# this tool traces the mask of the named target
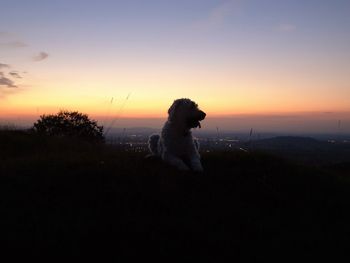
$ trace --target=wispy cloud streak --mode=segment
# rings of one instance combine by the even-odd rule
[[[10,65],[6,64],[0,63],[0,69],[3,68],[10,68]]]
[[[39,54],[33,57],[33,60],[38,62],[44,60],[48,58],[49,54],[45,52],[40,52]]]
[[[0,42],[0,47],[5,48],[21,48],[29,46],[25,43],[21,41],[9,41],[7,42]]]
[[[12,71],[8,72],[8,69],[12,68],[10,66],[10,65],[4,63],[0,63],[0,69],[6,70],[4,71],[0,71],[0,88],[17,88],[17,86],[13,80],[9,77],[18,78],[22,78],[17,71]],[[7,75],[6,77],[6,73],[7,71]]]
[[[228,0],[230,1],[226,1],[210,10],[206,18],[201,19],[203,20],[196,21],[192,26],[196,29],[206,31],[204,30],[209,30],[216,27],[223,25],[225,21],[228,17],[232,16],[235,10],[237,9],[239,0]]]
[[[6,77],[5,76],[2,71],[1,73],[0,71],[0,87],[3,86],[9,88],[17,88],[17,87],[14,82],[10,79]]]
[[[19,74],[19,73],[15,71],[13,71],[9,72],[10,75],[15,78],[22,78]]]

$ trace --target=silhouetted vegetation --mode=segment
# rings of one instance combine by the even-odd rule
[[[38,121],[34,123],[33,130],[34,131],[40,134],[55,136],[74,137],[90,141],[100,142],[104,140],[103,131],[103,126],[98,126],[96,121],[89,119],[88,115],[84,114],[74,111],[61,111],[56,114],[46,115],[42,115]]]
[[[91,144],[65,137],[49,137],[18,131],[0,131],[0,197],[1,203],[0,238],[4,243],[3,250],[13,252],[13,256],[20,254],[26,256],[42,256],[48,253],[54,258],[71,256],[88,258],[94,256],[98,259],[107,255],[111,258],[131,260],[136,257],[179,259],[185,261],[206,261],[217,262],[228,258],[246,261],[266,261],[274,258],[282,262],[293,258],[313,261],[330,256],[334,261],[347,253],[350,229],[349,207],[350,203],[350,184],[348,176],[336,169],[298,165],[275,156],[255,152],[247,153],[241,151],[201,153],[205,172],[201,174],[179,172],[157,160],[144,160],[145,153],[127,152],[123,147],[100,144]]]

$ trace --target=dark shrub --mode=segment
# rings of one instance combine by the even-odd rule
[[[35,124],[34,122],[33,131],[38,133],[51,136],[68,137],[74,137],[90,141],[99,142],[104,141],[103,130],[103,126],[98,126],[96,121],[89,119],[88,115],[80,113],[76,111],[60,111],[59,113],[50,115],[42,115],[39,120]]]

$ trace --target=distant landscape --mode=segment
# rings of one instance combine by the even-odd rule
[[[328,133],[310,134],[306,133],[302,134],[274,133],[260,133],[256,134],[254,131],[245,133],[240,132],[218,131],[207,131],[195,130],[193,133],[199,140],[202,152],[219,151],[259,151],[274,154],[281,157],[290,158],[296,161],[301,161],[308,164],[332,164],[346,162],[350,162],[350,134],[326,134]],[[141,150],[146,151],[148,136],[154,133],[159,133],[160,129],[147,128],[137,127],[139,128],[117,129],[112,129],[106,139],[108,144],[117,144],[129,146],[131,150]]]

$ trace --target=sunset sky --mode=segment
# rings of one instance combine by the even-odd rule
[[[308,0],[304,1],[286,0],[181,0],[177,1],[159,0],[98,1],[86,0],[35,1],[31,0],[2,0],[0,7],[0,119],[24,117],[56,112],[60,109],[78,110],[102,118],[107,115],[125,118],[136,118],[165,117],[168,108],[174,99],[184,97],[194,99],[210,117],[270,115],[287,116],[295,114],[315,114],[322,119],[322,114],[337,114],[333,119],[343,118],[346,125],[350,110],[350,0]]]

